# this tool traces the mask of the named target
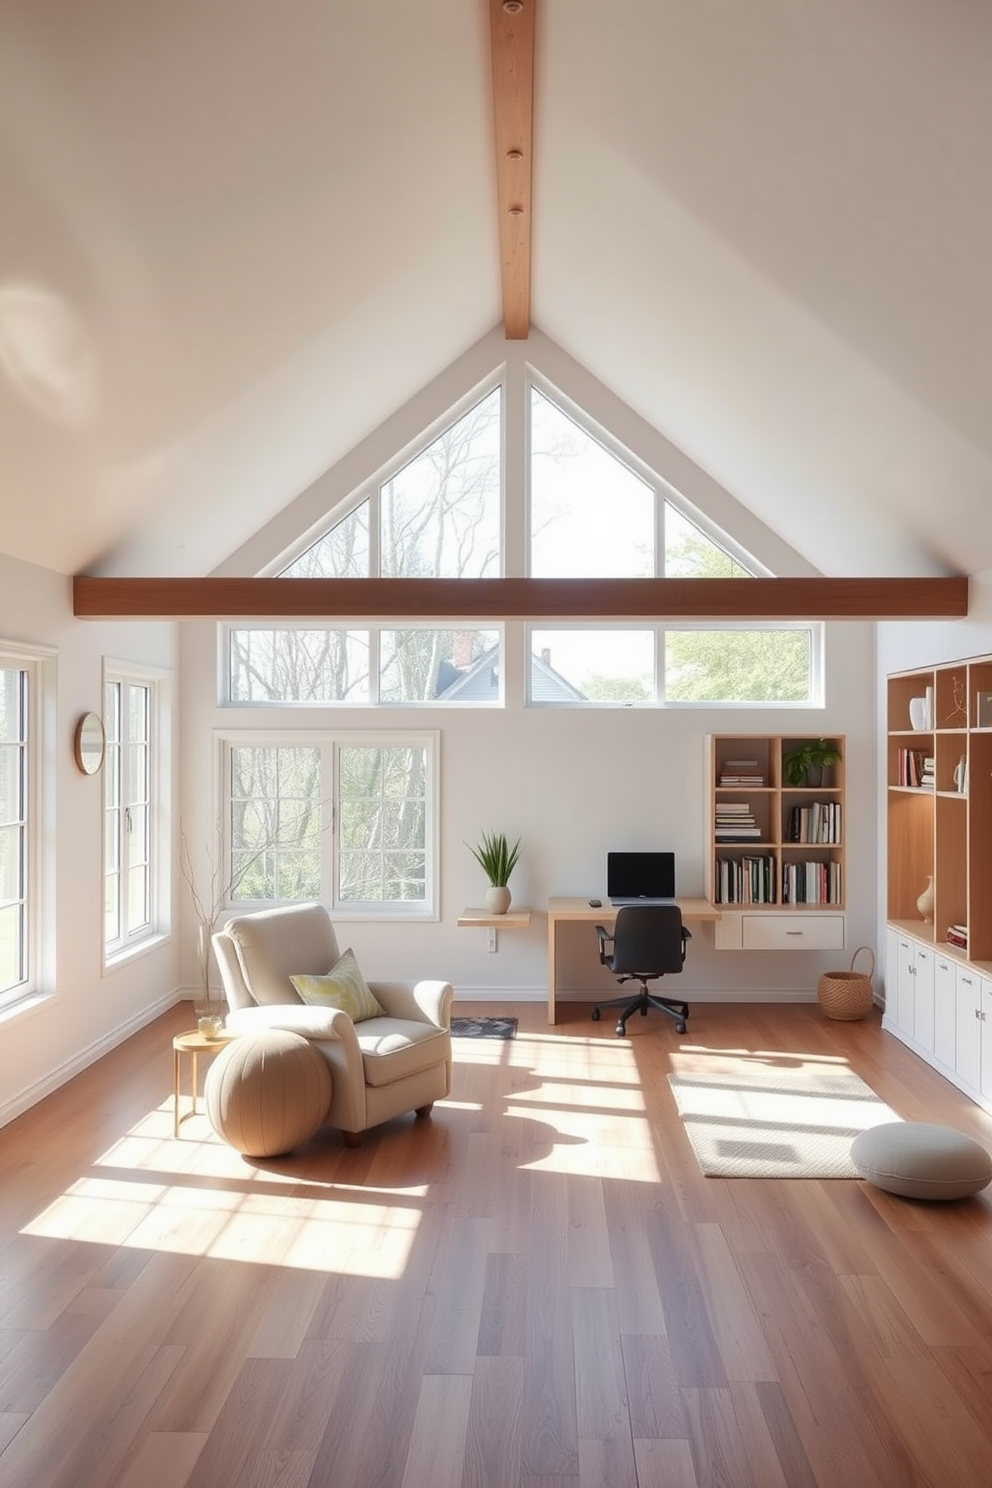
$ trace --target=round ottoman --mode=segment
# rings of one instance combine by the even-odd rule
[[[205,1083],[205,1098],[209,1118],[217,1134],[246,1156],[270,1156],[286,1152],[313,1136],[329,1112],[332,1090],[331,1074],[327,1062],[306,1038],[288,1031],[268,1030],[236,1039],[220,1052],[208,1071]]]
[[[992,1181],[992,1156],[977,1141],[958,1131],[935,1124],[893,1121],[861,1132],[851,1146],[851,1159],[860,1176],[877,1187],[897,1195],[928,1200],[953,1200],[973,1195]]]

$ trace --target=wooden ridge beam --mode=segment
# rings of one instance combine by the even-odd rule
[[[176,578],[76,576],[73,581],[73,615],[88,619],[298,618],[513,619],[669,619],[957,619],[968,614],[968,577],[908,578],[823,578],[589,579],[533,578],[472,579],[223,577]]]
[[[504,329],[506,339],[526,339],[529,333],[531,288],[533,110],[535,14],[537,0],[489,0],[498,214]]]

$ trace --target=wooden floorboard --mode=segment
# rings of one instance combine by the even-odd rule
[[[0,1140],[0,1485],[9,1488],[605,1488],[989,1488],[992,1471],[992,1190],[962,1204],[914,1204],[850,1180],[725,1180],[701,1176],[665,1077],[737,1052],[845,1060],[901,1117],[949,1123],[992,1148],[992,1119],[880,1029],[877,1013],[860,1023],[829,1023],[815,1006],[698,1006],[681,1040],[667,1021],[633,1019],[625,1041],[581,1008],[563,1008],[551,1029],[539,1004],[464,1008],[518,1016],[516,1040],[458,1040],[452,1096],[426,1122],[403,1116],[349,1149],[329,1131],[286,1158],[246,1161],[215,1137],[202,1113],[172,1136],[172,1036],[189,1022],[189,1008],[176,1008],[3,1130]]]

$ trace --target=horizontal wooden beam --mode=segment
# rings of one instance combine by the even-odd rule
[[[963,618],[968,613],[968,578],[901,578],[563,579],[559,578],[429,579],[230,577],[181,578],[76,576],[73,581],[74,615],[90,619],[296,618],[517,619],[834,619]]]

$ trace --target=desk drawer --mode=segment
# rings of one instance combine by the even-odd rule
[[[843,949],[845,942],[845,916],[837,913],[793,914],[762,913],[742,915],[742,948],[760,950],[822,950]]]

